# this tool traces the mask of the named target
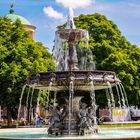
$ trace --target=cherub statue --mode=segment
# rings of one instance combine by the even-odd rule
[[[59,108],[57,106],[49,105],[47,108],[47,109],[51,114],[51,116],[49,120],[48,133],[50,133],[52,128],[56,128],[61,129],[62,125],[61,119],[60,112]]]
[[[79,128],[86,128],[87,126],[87,108],[86,110],[87,104],[86,103],[82,103],[79,111],[78,116],[80,120]]]

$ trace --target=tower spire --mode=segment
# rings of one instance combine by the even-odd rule
[[[68,11],[67,20],[67,24],[66,29],[76,29],[76,26],[75,26],[73,18],[74,18],[74,13],[72,8],[69,8]]]
[[[10,12],[9,10],[10,14],[14,14],[14,8],[13,10],[14,4],[14,2],[12,2],[10,6]]]

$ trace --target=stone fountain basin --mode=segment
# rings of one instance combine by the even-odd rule
[[[51,90],[54,91],[59,91],[64,90],[64,91],[69,89],[69,83],[72,79],[74,82],[74,90],[79,90],[88,91],[91,89],[90,81],[93,80],[95,90],[98,90],[108,88],[108,86],[107,82],[109,82],[111,86],[117,85],[116,84],[121,81],[117,78],[117,77],[115,73],[110,71],[100,71],[95,70],[93,71],[63,71],[49,72],[45,72],[33,73],[30,75],[26,84],[30,86],[31,87],[36,83],[35,89],[48,89],[50,84],[50,82],[52,82],[51,86]]]
[[[67,140],[71,140],[75,139],[80,140],[86,140],[84,139],[91,140],[140,140],[140,130],[138,127],[137,129],[131,128],[132,129],[128,128],[126,129],[122,128],[106,129],[100,129],[98,134],[89,135],[81,136],[47,136],[47,129],[45,128],[16,128],[12,129],[0,129],[0,140],[28,140],[26,139],[35,140],[39,139],[44,140],[60,140],[62,139]]]

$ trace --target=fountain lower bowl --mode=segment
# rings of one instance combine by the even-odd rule
[[[84,139],[97,140],[140,140],[140,129],[124,129],[120,128],[110,129],[101,129],[98,134],[89,135],[81,136],[47,136],[47,129],[45,128],[17,128],[13,129],[1,129],[0,134],[0,140],[25,140],[29,139],[34,140],[38,139],[45,140],[58,140],[62,139],[67,140],[80,139],[80,140]]]
[[[70,81],[74,81],[74,86],[75,90],[82,90],[89,91],[90,89],[90,81],[92,81],[94,82],[95,90],[98,90],[108,88],[108,86],[107,82],[109,82],[111,86],[117,85],[116,84],[121,81],[117,78],[117,77],[115,73],[110,71],[103,71],[96,70],[92,71],[64,71],[48,72],[44,72],[34,73],[29,76],[27,83],[27,85],[31,86],[31,87],[36,83],[35,89],[48,89],[50,84],[50,82],[52,82],[51,89],[52,91],[56,91],[67,90],[69,89],[69,83]]]

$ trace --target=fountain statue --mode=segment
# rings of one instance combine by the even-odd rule
[[[74,23],[73,17],[74,17],[72,8],[69,8],[66,27],[65,29],[58,29],[55,34],[55,45],[53,50],[53,54],[56,64],[56,71],[52,72],[44,72],[32,73],[29,77],[27,82],[23,89],[20,100],[20,104],[18,114],[18,120],[19,118],[20,110],[21,106],[21,102],[25,86],[30,86],[28,87],[32,88],[31,98],[35,89],[44,90],[48,89],[48,94],[46,110],[51,114],[50,116],[48,130],[48,135],[78,135],[93,134],[98,132],[97,120],[96,113],[97,108],[95,96],[95,90],[105,89],[107,97],[109,110],[110,114],[109,119],[110,117],[112,121],[112,115],[115,108],[115,102],[112,89],[115,85],[118,92],[120,87],[121,94],[118,95],[119,99],[119,103],[120,107],[128,106],[127,102],[124,97],[126,95],[122,93],[121,83],[117,76],[114,72],[110,71],[102,71],[96,70],[95,63],[93,58],[92,53],[88,45],[89,36],[88,35],[88,31],[83,29],[77,29]],[[91,100],[89,105],[82,101],[84,94],[80,95],[80,92],[84,92],[89,94]],[[63,98],[64,102],[60,107],[58,101],[56,106],[56,101],[59,95],[63,94]],[[54,103],[53,105],[49,103],[49,98],[54,96]],[[32,107],[31,100],[30,105],[30,110]],[[38,103],[37,107],[40,105]]]

